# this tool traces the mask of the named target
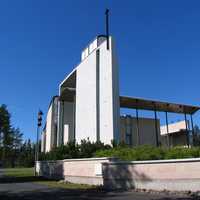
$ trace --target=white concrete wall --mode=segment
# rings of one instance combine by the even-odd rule
[[[81,62],[81,64],[77,67],[76,98],[76,141],[79,142],[83,139],[89,138],[91,142],[92,141],[96,141],[96,51],[94,51],[94,52]]]
[[[52,126],[52,104],[51,104],[47,113],[46,122],[46,149],[45,147],[46,152],[49,152],[51,149],[51,142]]]
[[[89,138],[92,142],[97,140],[97,114],[97,103],[99,100],[99,126],[100,140],[106,144],[110,144],[113,139],[118,140],[119,132],[119,97],[118,74],[117,61],[116,61],[112,38],[110,36],[110,48],[108,51],[107,48],[106,41],[102,42],[102,43],[97,49],[92,51],[91,54],[86,57],[77,68],[76,97],[76,139],[79,143],[81,139]],[[99,88],[97,81],[98,72],[97,65],[97,57],[96,53],[99,49]],[[97,91],[99,97],[97,100]]]
[[[62,104],[60,100],[58,103],[58,122],[57,137],[57,146],[61,145],[62,144],[62,140],[63,126],[63,110],[62,106],[63,108],[63,102]],[[59,89],[60,91],[60,88]],[[59,93],[60,95],[60,92]]]
[[[41,140],[41,152],[45,152],[46,144],[46,131],[44,130],[42,131]]]
[[[65,146],[68,142],[69,140],[69,124],[65,124],[64,127],[64,132],[63,141],[65,142],[63,142]]]
[[[45,148],[42,149],[45,149],[45,152],[49,152],[55,145],[56,147],[56,143],[57,125],[57,108],[58,98],[56,95],[52,100],[49,107],[46,117],[46,124],[45,137],[42,137],[41,139],[46,141],[42,141],[43,144],[45,144]]]
[[[118,72],[118,68],[115,50],[114,43],[113,39],[110,36],[110,50],[107,50],[107,42],[105,41],[101,44],[100,49],[100,92],[99,96],[100,100],[100,140],[106,144],[110,144],[113,139],[117,141],[119,141],[119,128],[120,118],[119,109],[120,111],[119,102],[119,93]]]

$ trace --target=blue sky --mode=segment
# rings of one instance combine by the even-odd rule
[[[104,12],[107,7],[111,10],[111,34],[115,37],[119,59],[120,75],[120,93],[125,95],[149,98],[180,103],[200,105],[199,79],[200,69],[200,1],[175,1],[171,0],[167,1],[156,0],[152,1],[146,0],[135,1],[129,0],[120,1],[112,0],[75,0],[71,1],[61,0],[9,0],[0,2],[0,103],[7,104],[9,109],[12,114],[12,123],[21,129],[26,138],[34,139],[36,131],[36,115],[39,108],[46,113],[50,99],[53,95],[58,94],[58,85],[80,60],[80,55],[82,50],[96,35],[104,33]],[[197,114],[195,118],[195,124],[200,120]]]

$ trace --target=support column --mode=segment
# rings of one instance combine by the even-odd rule
[[[158,135],[157,122],[157,112],[158,111],[154,110],[155,122],[155,126],[156,140],[156,146],[158,147],[159,146]]]
[[[193,143],[193,147],[195,142],[195,138],[194,129],[193,118],[192,114],[190,114],[191,121],[192,135],[193,140],[192,138]]]
[[[139,121],[138,112],[138,108],[136,108],[136,122],[137,136],[137,146],[140,145],[140,139],[139,126]]]
[[[189,148],[189,133],[188,129],[187,118],[186,113],[184,113],[185,121],[186,134],[187,140],[187,145]]]
[[[62,121],[61,128],[62,126],[61,131],[61,145],[64,144],[64,101],[62,101]]]
[[[167,146],[170,147],[169,133],[168,119],[168,112],[166,110],[165,114],[166,118],[166,122],[167,134]]]
[[[75,134],[76,128],[76,93],[74,96],[73,110],[73,132],[74,130],[73,137],[73,141],[76,141],[76,132]]]
[[[63,114],[63,101],[61,100],[59,100],[58,105],[58,121],[57,136],[57,146],[60,146],[61,145],[61,141],[63,129],[63,116],[62,118]]]

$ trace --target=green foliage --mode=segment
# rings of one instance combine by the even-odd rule
[[[25,141],[20,148],[18,153],[17,155],[16,162],[16,166],[30,167],[34,166],[34,162],[35,150],[35,145],[29,140],[27,141]]]
[[[107,150],[100,150],[95,153],[95,156],[100,157],[116,157],[121,159],[122,160],[147,160],[162,159],[164,152],[165,151],[161,148],[157,148],[152,146],[149,146],[145,145],[147,146],[134,147],[130,148],[132,147],[118,146],[118,147]]]
[[[100,150],[95,153],[96,158],[97,157],[116,157],[122,160],[126,160],[129,161],[133,160],[137,161],[142,160],[151,160],[170,159],[193,158],[200,157],[200,148],[194,147],[192,148],[176,147],[169,149],[164,148],[160,147],[159,148],[151,146],[146,145],[144,146],[136,147],[132,148],[128,147],[122,147],[118,146],[114,148],[106,150]]]
[[[200,157],[200,148],[195,147],[191,148],[176,147],[171,149],[170,148],[167,152],[166,150],[165,159],[171,159],[186,158],[195,158]]]
[[[127,161],[136,160],[134,161],[147,160],[155,160],[170,159],[193,158],[200,157],[200,148],[195,147],[189,148],[180,147],[176,147],[169,149],[161,147],[156,147],[147,145],[136,147],[130,147],[124,144],[116,144],[112,147],[108,145],[104,145],[104,144],[100,142],[93,143],[88,140],[82,140],[80,145],[75,142],[70,142],[66,145],[64,145],[55,148],[51,151],[47,153],[41,153],[40,160],[58,160],[75,158],[79,158],[102,157],[115,157]]]
[[[0,162],[2,162],[3,166],[6,167],[11,167],[22,166],[29,167],[33,166],[34,162],[34,146],[35,145],[31,144],[30,140],[26,141],[23,144],[23,138],[22,140],[23,135],[20,130],[19,128],[16,128],[11,125],[11,119],[10,121],[11,116],[5,104],[2,105],[0,105]]]
[[[98,150],[103,149],[109,149],[112,147],[108,145],[104,145],[103,143],[99,142],[90,142],[88,138],[87,140],[82,140],[80,144],[77,144],[74,140],[73,142],[69,142],[65,145],[62,145],[58,147],[53,148],[50,152],[45,153],[41,153],[39,159],[42,160],[60,160],[64,159],[81,158],[86,158],[93,157],[95,152]]]
[[[23,135],[18,128],[13,127],[10,120],[11,116],[6,106],[4,104],[0,106],[0,149],[0,159],[2,162],[4,166],[10,166],[14,167],[16,162],[16,157],[18,153],[22,143],[22,135]]]
[[[99,142],[97,142],[93,143],[89,141],[89,139],[85,140],[81,140],[81,145],[80,143],[79,148],[80,154],[78,155],[82,158],[92,157],[97,150],[104,149],[108,149],[112,147],[108,145],[104,145],[103,143]]]
[[[78,158],[79,156],[79,149],[78,144],[77,144],[74,142],[68,142],[68,144],[66,145],[62,145],[58,147],[53,148],[50,152],[45,153],[41,153],[39,159],[42,160],[58,160],[74,158]]]

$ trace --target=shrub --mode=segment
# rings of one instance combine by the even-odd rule
[[[75,142],[70,142],[65,145],[61,145],[60,147],[53,148],[51,152],[45,153],[40,153],[40,160],[57,160],[77,158],[103,157],[115,157],[127,161],[155,160],[170,159],[193,158],[200,157],[200,148],[198,147],[187,148],[181,147],[176,147],[169,149],[161,147],[156,147],[148,145],[141,146],[137,147],[129,147],[124,144],[115,144],[113,148],[109,145],[105,145],[100,142],[90,142],[88,138],[87,140],[82,140],[80,144],[78,144],[74,141]]]
[[[165,159],[172,159],[187,158],[195,158],[200,156],[200,151],[199,151],[200,149],[195,147],[191,148],[177,147],[173,147],[175,148],[172,148],[166,151]]]
[[[88,138],[87,140],[82,140],[81,143],[82,144],[78,144],[74,141],[72,142],[68,142],[66,145],[62,145],[58,147],[53,148],[50,152],[40,154],[39,160],[60,160],[64,159],[81,158],[88,158],[93,157],[95,152],[98,150],[103,149],[103,150],[111,148],[111,146],[107,145],[102,144],[104,143],[98,142],[90,142]]]
[[[162,159],[164,156],[164,149],[146,145],[145,146],[135,147],[134,148],[128,147],[118,147],[107,150],[101,150],[96,152],[95,155],[95,156],[100,157],[117,157],[122,160],[145,160]]]
[[[146,146],[141,146],[132,148],[126,147],[117,147],[107,150],[101,150],[96,152],[95,155],[97,157],[117,157],[122,160],[127,160],[131,161],[131,160],[135,161],[144,160],[153,160],[172,159],[191,158],[195,158],[200,157],[200,148],[193,147],[193,148],[176,147],[169,149],[164,148],[160,147],[156,147],[145,145]]]

